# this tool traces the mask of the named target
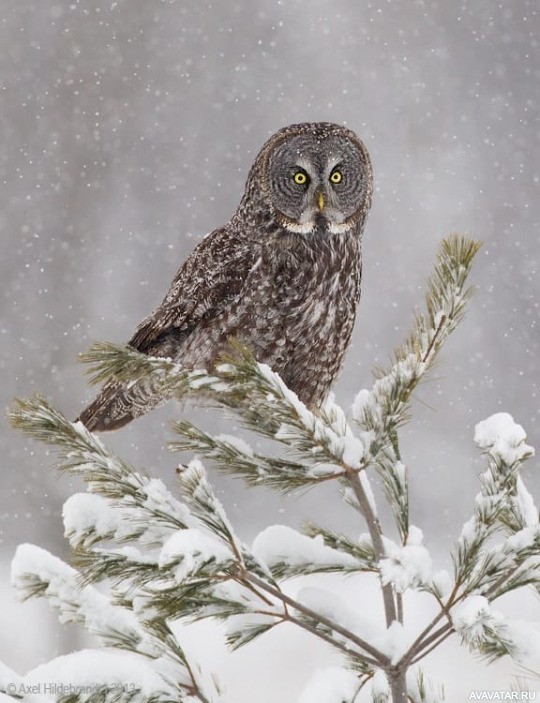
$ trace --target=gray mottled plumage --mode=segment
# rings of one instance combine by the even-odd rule
[[[143,353],[173,358],[187,368],[211,368],[230,337],[236,337],[252,348],[257,360],[269,364],[304,402],[313,407],[322,403],[338,373],[350,339],[360,294],[361,272],[361,237],[372,194],[372,173],[368,152],[353,131],[332,123],[307,123],[288,126],[271,137],[258,155],[250,171],[242,201],[230,221],[204,238],[180,268],[162,304],[138,326],[129,344]],[[168,399],[155,395],[147,382],[142,381],[128,387],[112,381],[107,383],[95,400],[79,417],[89,430],[111,430],[122,426]]]

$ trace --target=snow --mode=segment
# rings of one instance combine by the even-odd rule
[[[374,703],[387,703],[390,699],[391,693],[387,678],[382,670],[378,670],[374,675],[371,683],[372,699]]]
[[[356,674],[350,671],[336,667],[329,667],[315,671],[298,699],[298,703],[342,703],[346,701],[352,700],[355,693],[358,687],[358,678]]]
[[[64,579],[68,580],[77,572],[62,561],[45,550],[30,544],[21,544],[17,549],[11,565],[11,581],[13,586],[18,587],[24,586],[24,579],[27,574],[36,575],[43,581],[48,581],[52,578]]]
[[[313,423],[314,415],[298,397],[296,393],[289,389],[278,374],[271,369],[267,364],[261,363],[257,364],[260,373],[270,384],[278,395],[282,397],[287,404],[295,411],[307,428]]]
[[[219,442],[229,445],[236,451],[241,454],[245,455],[249,457],[253,457],[254,453],[252,448],[247,442],[240,438],[233,435],[223,434],[215,435],[214,439]]]
[[[377,379],[373,385],[372,390],[373,399],[370,404],[385,404],[388,399],[391,395],[396,385],[402,386],[409,385],[412,380],[419,377],[422,373],[425,366],[419,359],[418,355],[410,352],[407,356],[393,364],[387,375]]]
[[[62,623],[82,621],[87,629],[99,637],[107,634],[112,635],[118,633],[136,641],[142,638],[136,618],[129,610],[111,604],[108,598],[91,585],[81,587],[79,575],[77,571],[45,550],[30,544],[23,544],[18,547],[11,566],[11,583],[24,597],[26,589],[37,583],[47,584],[44,593],[52,606],[60,610],[59,619]]]
[[[498,611],[493,611],[489,602],[486,597],[479,595],[473,595],[466,598],[455,606],[451,612],[452,621],[457,632],[461,634],[466,641],[473,642],[481,640],[487,627],[496,630],[503,620],[502,616]]]
[[[255,538],[252,548],[253,554],[270,567],[275,564],[283,562],[290,565],[299,566],[305,564],[328,565],[334,565],[338,567],[354,568],[359,566],[357,560],[350,555],[339,551],[325,545],[322,535],[311,537],[304,535],[290,527],[282,525],[274,525],[265,529]]]
[[[148,659],[135,653],[115,650],[101,650],[85,649],[74,653],[59,657],[39,666],[25,676],[25,684],[41,684],[40,689],[47,694],[47,684],[57,689],[50,692],[52,696],[77,692],[89,695],[101,685],[122,689],[132,692],[139,690],[141,698],[149,697],[160,692],[169,692],[169,695],[174,695],[158,672],[151,666]]]
[[[515,423],[511,415],[502,411],[493,415],[475,426],[474,440],[478,447],[497,457],[508,466],[534,455],[534,449],[525,443],[526,434],[522,426]]]
[[[312,586],[305,586],[300,588],[296,596],[298,602],[366,640],[373,641],[378,634],[372,623],[355,609],[350,608],[337,593],[324,588]]]
[[[151,478],[142,486],[142,490],[147,497],[145,503],[146,508],[160,512],[166,511],[174,516],[179,521],[187,525],[193,525],[194,521],[187,506],[179,502],[170,492],[161,479]]]
[[[343,435],[336,433],[334,429],[307,410],[301,417],[305,429],[311,434],[316,442],[320,442],[327,450],[338,464],[343,462],[353,469],[359,469],[366,452],[364,444],[360,438],[353,435],[349,428]],[[298,430],[289,424],[283,423],[275,434],[277,440],[287,443],[293,443],[300,438]]]
[[[540,537],[540,531],[538,525],[526,527],[510,536],[505,540],[505,549],[506,549],[512,552],[520,551],[533,546],[534,542]]]
[[[432,579],[432,585],[436,590],[440,598],[444,600],[451,593],[454,583],[448,571],[444,570],[440,570],[433,574]]]
[[[486,597],[477,595],[467,597],[452,609],[452,620],[457,630],[459,631],[473,627],[483,620],[491,617],[491,608],[489,602]]]
[[[206,564],[210,562],[227,563],[234,559],[232,554],[223,543],[197,529],[181,529],[174,533],[165,543],[161,549],[158,562],[161,568],[179,562],[175,567],[175,578],[178,583],[182,582]]]
[[[321,442],[338,463],[343,462],[353,469],[359,469],[366,454],[364,443],[360,438],[354,435],[342,411],[331,399],[327,399],[320,417],[311,412],[299,399],[297,395],[286,386],[280,377],[265,364],[257,364],[262,376],[275,388],[277,395],[282,397],[285,402],[297,416],[300,422],[308,433],[312,434],[315,442]],[[298,431],[295,427],[287,423],[283,423],[275,434],[275,438],[280,441],[293,443],[300,438]]]
[[[358,468],[361,466],[361,462],[365,455],[365,448],[363,442],[358,437],[352,436],[347,436],[343,438],[342,461],[352,468]]]
[[[478,525],[474,516],[470,518],[463,524],[460,535],[460,542],[469,542],[473,540],[477,533]]]
[[[377,411],[377,405],[371,391],[367,389],[362,389],[355,396],[351,410],[353,418],[361,422],[366,411]]]
[[[68,498],[64,504],[62,512],[65,533],[68,538],[70,534],[77,535],[92,531],[99,535],[104,536],[115,533],[119,524],[119,512],[114,510],[108,500],[98,495],[87,493],[77,493]]]
[[[526,525],[530,527],[538,526],[539,520],[539,515],[538,510],[531,495],[525,486],[520,476],[519,478],[518,476],[516,484],[516,506]]]
[[[540,625],[520,619],[506,619],[500,612],[493,610],[487,599],[482,595],[469,596],[451,610],[452,621],[456,630],[467,641],[474,644],[482,641],[486,633],[496,633],[512,646],[512,658],[521,664],[533,668],[540,666]]]
[[[371,639],[370,643],[382,652],[388,656],[392,663],[396,663],[406,652],[411,643],[411,639],[405,630],[402,624],[395,620],[392,623],[389,628],[384,631],[375,638]]]
[[[536,623],[519,619],[515,620],[506,620],[506,635],[514,644],[516,648],[516,653],[514,658],[521,664],[537,671],[540,664],[540,626]]]
[[[0,663],[0,690],[3,689],[5,690],[7,686],[11,684],[20,685],[23,680],[20,676],[7,667],[1,660]]]
[[[247,613],[239,615],[235,615],[228,617],[224,628],[224,632],[226,636],[234,636],[243,633],[260,626],[273,624],[280,621],[280,619],[276,617],[262,613]]]
[[[131,538],[135,534],[138,545],[153,545],[162,541],[175,528],[158,521],[142,521],[136,507],[122,507],[122,501],[115,504],[102,496],[90,493],[81,493],[72,495],[64,504],[63,509],[64,533],[74,548],[78,547],[81,542],[85,546],[93,544],[97,538],[120,540]],[[150,562],[154,560],[145,557],[136,546],[115,551],[136,560]],[[172,505],[173,516],[178,513]],[[131,495],[125,502],[131,501]],[[187,511],[184,516],[188,515]]]
[[[387,539],[385,541],[385,548],[387,556],[379,561],[381,579],[384,584],[391,583],[398,592],[402,593],[410,588],[420,588],[432,581],[432,564],[429,552],[422,544],[422,534],[419,528],[413,527],[409,536],[409,542],[403,546],[399,546]]]
[[[421,529],[414,525],[410,525],[409,528],[407,540],[407,546],[419,546],[423,544],[423,533]]]

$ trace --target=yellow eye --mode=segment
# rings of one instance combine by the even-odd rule
[[[299,185],[302,185],[306,184],[307,180],[307,176],[304,172],[300,171],[299,171],[294,174],[294,179],[295,183]]]
[[[340,171],[336,170],[335,172],[334,170],[330,176],[330,179],[332,183],[337,184],[341,182],[342,180],[342,174]]]

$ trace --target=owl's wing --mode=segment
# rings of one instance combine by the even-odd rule
[[[240,295],[250,271],[257,261],[258,253],[252,243],[247,242],[234,236],[226,227],[214,231],[198,245],[177,273],[163,301],[154,312],[139,325],[128,344],[141,352],[149,354],[166,355],[167,340],[173,341],[176,347],[203,321],[213,317]]]
[[[165,357],[177,352],[179,347],[197,326],[212,318],[229,305],[241,294],[249,279],[249,274],[257,264],[259,253],[255,244],[236,237],[226,227],[213,232],[198,245],[180,269],[163,301],[154,312],[139,325],[128,344],[146,354]],[[83,411],[78,419],[83,422],[89,431],[107,431],[119,428],[167,399],[153,394],[152,388],[141,382],[129,387],[112,379],[103,388],[94,401]]]

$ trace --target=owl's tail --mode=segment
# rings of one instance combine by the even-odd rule
[[[156,391],[149,382],[140,381],[128,386],[110,380],[103,388],[96,398],[81,414],[76,420],[83,423],[89,431],[96,432],[112,431],[123,427],[134,419],[139,417],[169,400],[171,396],[165,393]]]
[[[133,411],[133,403],[130,390],[121,384],[114,382],[109,382],[104,387],[93,402],[80,414],[76,421],[81,421],[89,431],[94,432],[112,431],[120,428],[132,421],[136,416]],[[138,415],[143,414],[139,411]]]

